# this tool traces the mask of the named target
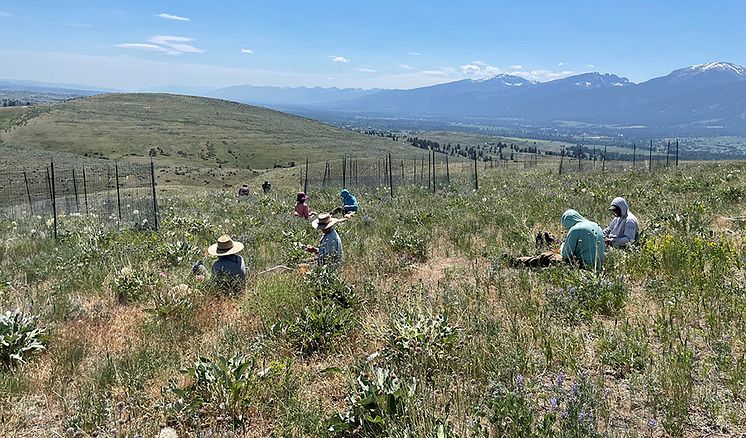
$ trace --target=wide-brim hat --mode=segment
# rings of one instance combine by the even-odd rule
[[[338,219],[333,217],[327,213],[322,213],[315,219],[311,223],[312,227],[318,229],[324,230],[332,227],[337,223],[345,221],[347,219]]]
[[[244,244],[240,242],[232,240],[230,236],[224,235],[219,237],[217,242],[209,247],[208,248],[208,254],[219,257],[224,256],[232,255],[238,253],[244,249]]]

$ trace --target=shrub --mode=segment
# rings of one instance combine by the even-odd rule
[[[177,241],[165,243],[159,252],[159,257],[166,265],[173,266],[179,266],[182,262],[191,260],[191,258],[199,255],[199,249],[190,243],[185,241]]]
[[[580,271],[566,280],[569,285],[547,293],[547,307],[550,314],[554,314],[570,323],[575,323],[592,320],[593,316],[597,314],[608,316],[613,316],[624,307],[628,292],[622,279],[606,277],[602,274],[595,273],[588,271]]]
[[[118,302],[122,304],[126,304],[136,302],[146,295],[153,283],[150,276],[139,270],[134,270],[130,267],[123,267],[114,280],[113,286]]]
[[[167,405],[168,414],[178,421],[190,422],[194,420],[199,423],[207,422],[211,419],[221,419],[230,420],[235,424],[240,424],[245,421],[244,415],[251,402],[256,383],[259,378],[255,359],[245,356],[236,354],[229,358],[219,354],[214,360],[202,357],[192,366],[181,371],[191,379],[191,384],[183,388],[173,387],[169,390],[178,397],[176,401]]]
[[[160,318],[166,318],[177,317],[186,313],[192,306],[193,302],[190,288],[185,284],[180,284],[173,287],[157,288],[151,295],[152,307],[147,308],[146,311]]]
[[[328,430],[333,433],[343,432],[348,436],[390,436],[385,433],[397,424],[405,423],[407,415],[406,402],[407,398],[413,396],[416,386],[416,381],[405,381],[399,378],[391,369],[376,367],[367,372],[360,372],[348,400],[350,405],[346,412],[338,414],[329,420]]]
[[[421,262],[427,260],[427,241],[422,237],[414,233],[397,229],[390,240],[390,243],[394,251],[405,261],[409,260],[410,261]]]
[[[452,359],[453,350],[457,343],[459,328],[449,323],[447,314],[440,314],[433,316],[420,313],[415,315],[403,313],[392,318],[386,337],[385,354],[407,371],[417,370],[429,380],[432,378],[434,372]]]
[[[296,349],[306,356],[323,349],[329,345],[337,338],[346,334],[353,325],[353,320],[351,311],[327,300],[314,300],[311,304],[303,308],[300,315],[287,327],[287,333]]]
[[[45,329],[37,327],[37,317],[32,315],[26,315],[21,311],[17,309],[11,311],[7,311],[0,316],[0,359],[4,367],[13,367],[26,362],[27,357],[35,352],[42,351],[46,348],[45,343]]]

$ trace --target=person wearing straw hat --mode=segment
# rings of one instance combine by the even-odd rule
[[[317,262],[320,267],[326,265],[335,266],[341,263],[343,256],[342,243],[339,235],[334,228],[337,223],[342,222],[347,219],[338,219],[333,217],[327,213],[321,213],[317,218],[312,221],[311,225],[322,233],[322,236],[318,247],[307,245],[305,251],[318,255]]]
[[[241,256],[237,255],[244,247],[243,243],[232,240],[230,236],[226,235],[222,235],[218,239],[216,243],[208,247],[208,254],[219,258],[213,265],[212,270],[215,282],[221,287],[235,290],[242,289],[245,283],[247,270],[244,260]]]
[[[296,205],[293,214],[298,217],[301,217],[305,219],[308,219],[316,214],[315,212],[311,212],[308,205],[306,203],[308,196],[303,192],[298,192],[296,199]]]

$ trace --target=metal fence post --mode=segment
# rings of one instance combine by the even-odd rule
[[[562,173],[563,163],[565,154],[565,150],[564,147],[561,151],[561,159],[559,169],[559,175],[563,174]]]
[[[57,219],[56,198],[55,178],[54,169],[54,164],[52,160],[50,167],[51,169],[51,189],[52,203],[53,215],[54,233],[54,237],[57,241],[58,233],[57,231],[58,227]]]
[[[151,183],[152,195],[153,213],[155,229],[157,232],[159,228],[158,207],[156,195],[156,184],[154,166],[153,160],[151,158],[150,168],[151,166]]]
[[[120,189],[119,184],[118,163],[115,163],[115,176],[116,188],[117,198],[118,212],[118,216],[120,221],[122,220],[121,205]]]
[[[29,205],[30,210],[30,214],[32,215],[34,214],[33,207],[32,199],[31,197],[29,185],[26,172],[24,171],[23,173],[27,194]]]
[[[79,212],[80,208],[79,201],[79,197],[78,193],[77,182],[75,173],[75,169],[73,167],[72,172],[73,186],[76,204],[76,211]]]
[[[652,169],[652,154],[653,142],[654,141],[650,140],[649,155],[649,162],[648,171],[650,172]]]
[[[84,197],[84,201],[86,210],[86,214],[89,214],[89,208],[87,192],[87,184],[85,167],[83,167],[83,181]]]
[[[304,181],[303,188],[304,193],[307,193],[308,189],[308,170],[309,164],[308,157],[306,158],[305,169],[305,177]]]
[[[475,190],[478,190],[479,187],[478,182],[478,174],[477,157],[477,153],[475,149],[474,152],[474,176],[475,176],[474,180],[475,186]]]

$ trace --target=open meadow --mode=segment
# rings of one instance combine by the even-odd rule
[[[233,191],[159,185],[161,230],[110,230],[81,214],[61,217],[58,242],[52,240],[48,217],[0,222],[0,305],[7,313],[0,334],[12,345],[0,347],[0,433],[4,436],[155,436],[167,425],[183,436],[564,437],[737,436],[746,432],[746,164],[739,162],[682,165],[655,172],[586,172],[558,176],[555,168],[481,170],[479,191],[466,184],[439,187],[435,195],[425,187],[398,187],[393,200],[386,186],[349,187],[360,201],[361,212],[338,227],[344,246],[344,262],[338,273],[322,270],[260,273],[275,265],[297,266],[305,257],[299,243],[316,243],[319,235],[304,220],[291,216],[298,180],[281,178],[271,193],[238,199]],[[534,235],[543,229],[561,237],[560,215],[569,207],[604,226],[609,222],[608,203],[616,196],[625,196],[642,225],[641,240],[632,249],[608,251],[603,274],[560,266],[539,270],[511,268],[508,257],[535,254]],[[209,260],[204,250],[224,232],[247,245],[243,253],[251,274],[244,292],[225,296],[190,273],[194,260]],[[338,186],[309,192],[311,209],[326,212],[338,204]]]

